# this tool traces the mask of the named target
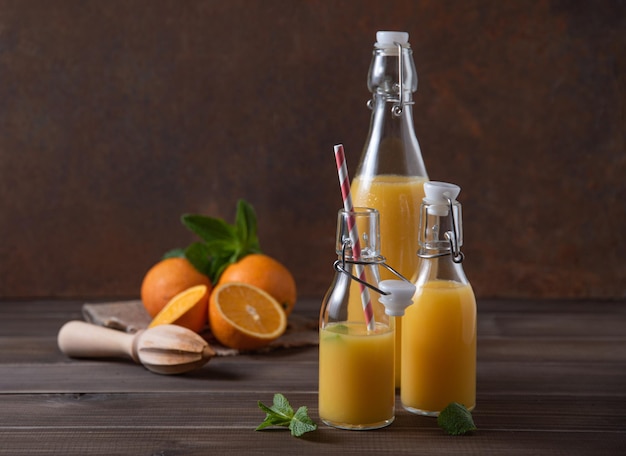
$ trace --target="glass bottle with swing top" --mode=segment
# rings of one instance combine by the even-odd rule
[[[417,250],[417,232],[419,220],[419,205],[424,195],[423,186],[428,177],[414,128],[413,111],[413,93],[417,90],[418,80],[408,33],[393,31],[379,31],[376,35],[376,41],[368,74],[368,87],[372,95],[367,105],[372,111],[369,131],[352,186],[353,205],[376,208],[380,212],[382,254],[392,266],[404,276],[409,278],[417,270],[419,259],[415,254]],[[396,350],[400,350],[401,322],[399,318],[396,323]],[[400,371],[400,353],[396,351],[396,387],[399,387]],[[381,274],[383,279],[393,278],[391,274],[383,270]]]
[[[354,208],[353,212],[341,209],[338,213],[336,251],[338,258],[334,264],[335,274],[333,281],[323,300],[320,313],[319,370],[319,416],[324,423],[337,428],[363,430],[380,428],[392,423],[395,416],[394,358],[394,336],[392,315],[402,314],[406,305],[410,304],[415,288],[413,284],[403,278],[380,281],[380,267],[392,270],[380,255],[379,244],[379,213],[373,208]]]
[[[456,199],[461,189],[457,185],[440,182],[428,182],[424,184],[425,194],[421,207],[418,254],[421,259],[412,306],[408,308],[403,318],[401,398],[403,407],[413,413],[435,416],[451,402],[458,402],[470,410],[475,407],[476,395],[476,303],[474,293],[462,267],[463,255],[460,249],[463,243],[461,206]]]

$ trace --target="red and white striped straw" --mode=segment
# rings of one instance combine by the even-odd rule
[[[350,238],[352,244],[353,256],[355,260],[360,259],[361,255],[359,236],[354,218],[351,214],[354,210],[352,201],[349,178],[343,145],[339,144],[334,146],[334,151],[340,186],[342,195],[344,210],[349,212],[347,220]],[[369,330],[375,330],[375,323],[371,301],[368,288],[359,282],[362,304],[366,323]],[[355,264],[355,273],[361,280],[366,281],[364,267],[359,264]]]

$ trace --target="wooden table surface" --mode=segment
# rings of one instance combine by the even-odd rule
[[[398,405],[394,424],[378,431],[347,431],[332,429],[320,423],[317,411],[317,347],[279,350],[271,353],[217,358],[199,370],[180,376],[158,376],[135,364],[121,360],[74,360],[66,358],[57,348],[56,335],[63,322],[81,318],[81,302],[73,301],[0,301],[0,454],[118,455],[323,454],[361,455],[365,453],[388,454],[608,455],[626,454],[626,302],[478,301],[479,322],[477,407],[473,415],[479,430],[469,436],[449,437],[436,425],[436,419],[411,415]],[[271,403],[274,392],[283,392],[294,406],[306,405],[319,430],[294,438],[285,430],[253,431],[264,417],[256,401]],[[319,303],[314,301],[299,302],[296,312],[315,319]]]

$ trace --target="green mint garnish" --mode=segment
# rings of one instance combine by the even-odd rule
[[[333,325],[331,331],[334,332],[338,334],[348,334],[349,332],[349,328],[347,325],[341,324],[335,324],[337,325]]]
[[[208,276],[215,285],[221,274],[228,265],[237,261],[250,253],[262,253],[257,232],[257,221],[255,212],[252,206],[244,200],[239,200],[237,204],[237,210],[234,224],[227,223],[223,219],[195,214],[184,214],[181,218],[183,225],[199,237],[201,241],[192,243],[184,249],[174,249],[165,254],[165,258],[176,256],[187,258],[198,270]]]
[[[475,425],[470,411],[464,406],[456,402],[452,402],[445,408],[441,411],[437,419],[438,424],[448,435],[463,435],[478,428]]]
[[[258,400],[258,407],[267,413],[265,419],[255,430],[261,430],[271,426],[289,427],[292,436],[299,437],[305,433],[316,430],[317,426],[307,415],[308,410],[306,406],[302,406],[294,413],[293,409],[284,395],[277,393],[273,399],[273,404],[270,408]]]

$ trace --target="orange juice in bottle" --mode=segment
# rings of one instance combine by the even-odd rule
[[[417,76],[407,32],[378,31],[368,76],[368,88],[373,93],[368,105],[372,110],[369,133],[352,185],[352,196],[355,206],[371,207],[379,210],[382,254],[390,265],[405,277],[411,277],[418,268],[419,259],[416,255],[419,214],[419,206],[424,195],[423,186],[428,177],[413,126],[412,95],[417,89]],[[402,321],[396,317],[396,387],[399,387],[401,363],[400,348]],[[392,277],[388,271],[381,270],[381,279],[387,279]]]
[[[435,416],[451,402],[457,402],[472,410],[476,401],[476,330],[477,326],[476,305],[474,293],[461,265],[463,258],[460,248],[462,243],[461,205],[455,200],[461,188],[455,185],[437,182],[429,182],[424,185],[425,195],[421,209],[419,237],[419,255],[422,259],[416,282],[416,290],[413,302],[403,317],[401,399],[403,407],[413,413]]]
[[[426,414],[436,414],[453,401],[464,405],[471,410],[475,407],[476,351],[476,305],[471,286],[453,281],[433,280],[420,286],[414,300],[414,304],[408,308],[405,314],[407,329],[404,334],[403,355],[405,359],[402,375],[402,388],[401,395],[404,406]]]

